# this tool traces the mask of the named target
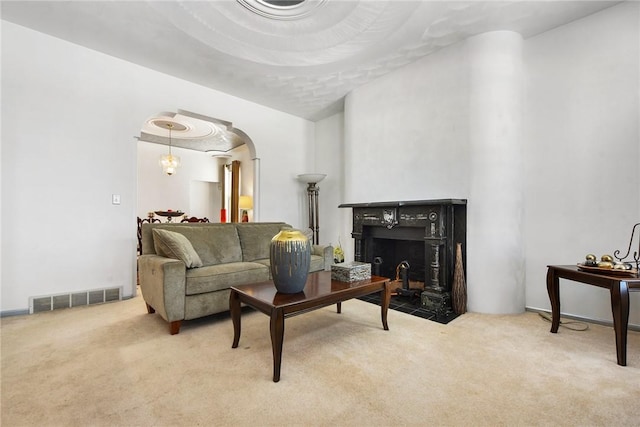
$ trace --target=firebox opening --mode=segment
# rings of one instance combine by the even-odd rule
[[[372,262],[372,268],[379,268],[380,275],[392,279],[396,279],[397,267],[401,262],[406,261],[409,263],[409,280],[411,281],[424,283],[425,277],[425,255],[424,242],[420,241],[397,240],[374,238],[372,242],[372,259],[367,262]],[[373,261],[378,258],[378,262]]]

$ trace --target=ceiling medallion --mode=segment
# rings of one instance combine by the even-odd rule
[[[279,8],[284,8],[295,7],[306,1],[304,0],[256,0],[260,3],[265,4],[268,6]]]
[[[241,5],[250,11],[261,16],[272,19],[281,20],[294,20],[303,18],[309,15],[318,7],[324,4],[327,0],[235,0]]]
[[[161,113],[160,115],[148,119],[143,131],[155,135],[164,136],[168,125],[171,123],[175,138],[186,140],[189,139],[198,139],[220,137],[221,129],[214,123],[187,117],[179,114],[171,113]]]
[[[150,123],[157,127],[164,129],[171,128],[171,130],[180,132],[184,131],[189,130],[189,126],[175,121],[162,118],[157,118],[152,120],[151,118]]]

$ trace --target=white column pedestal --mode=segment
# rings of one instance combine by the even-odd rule
[[[466,41],[469,53],[470,93],[470,124],[469,147],[470,157],[467,241],[468,310],[487,313],[523,313],[525,306],[524,254],[523,235],[523,194],[522,127],[523,95],[522,37],[517,33],[506,31],[495,31],[475,36]]]

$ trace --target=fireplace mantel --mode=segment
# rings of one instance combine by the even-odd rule
[[[362,203],[343,204],[339,205],[340,208],[369,207],[389,207],[412,206],[437,205],[446,204],[455,204],[466,205],[467,201],[466,199],[432,199],[430,200],[423,200],[401,201],[372,202]]]
[[[462,244],[463,261],[466,265],[466,199],[437,199],[432,200],[398,201],[340,204],[339,208],[351,208],[353,212],[353,223],[352,236],[355,241],[355,261],[374,263],[375,259],[385,258],[382,274],[393,279],[395,269],[401,258],[411,256],[414,264],[414,279],[424,282],[425,290],[422,294],[423,306],[441,312],[451,310],[450,297],[454,273],[456,244]]]

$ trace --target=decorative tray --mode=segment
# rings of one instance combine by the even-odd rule
[[[638,271],[635,267],[630,270],[610,269],[588,266],[578,263],[577,265],[580,270],[593,273],[610,275],[614,276],[629,277],[638,277]]]
[[[180,211],[155,211],[154,213],[160,216],[171,217],[175,217],[184,215],[184,213]]]

